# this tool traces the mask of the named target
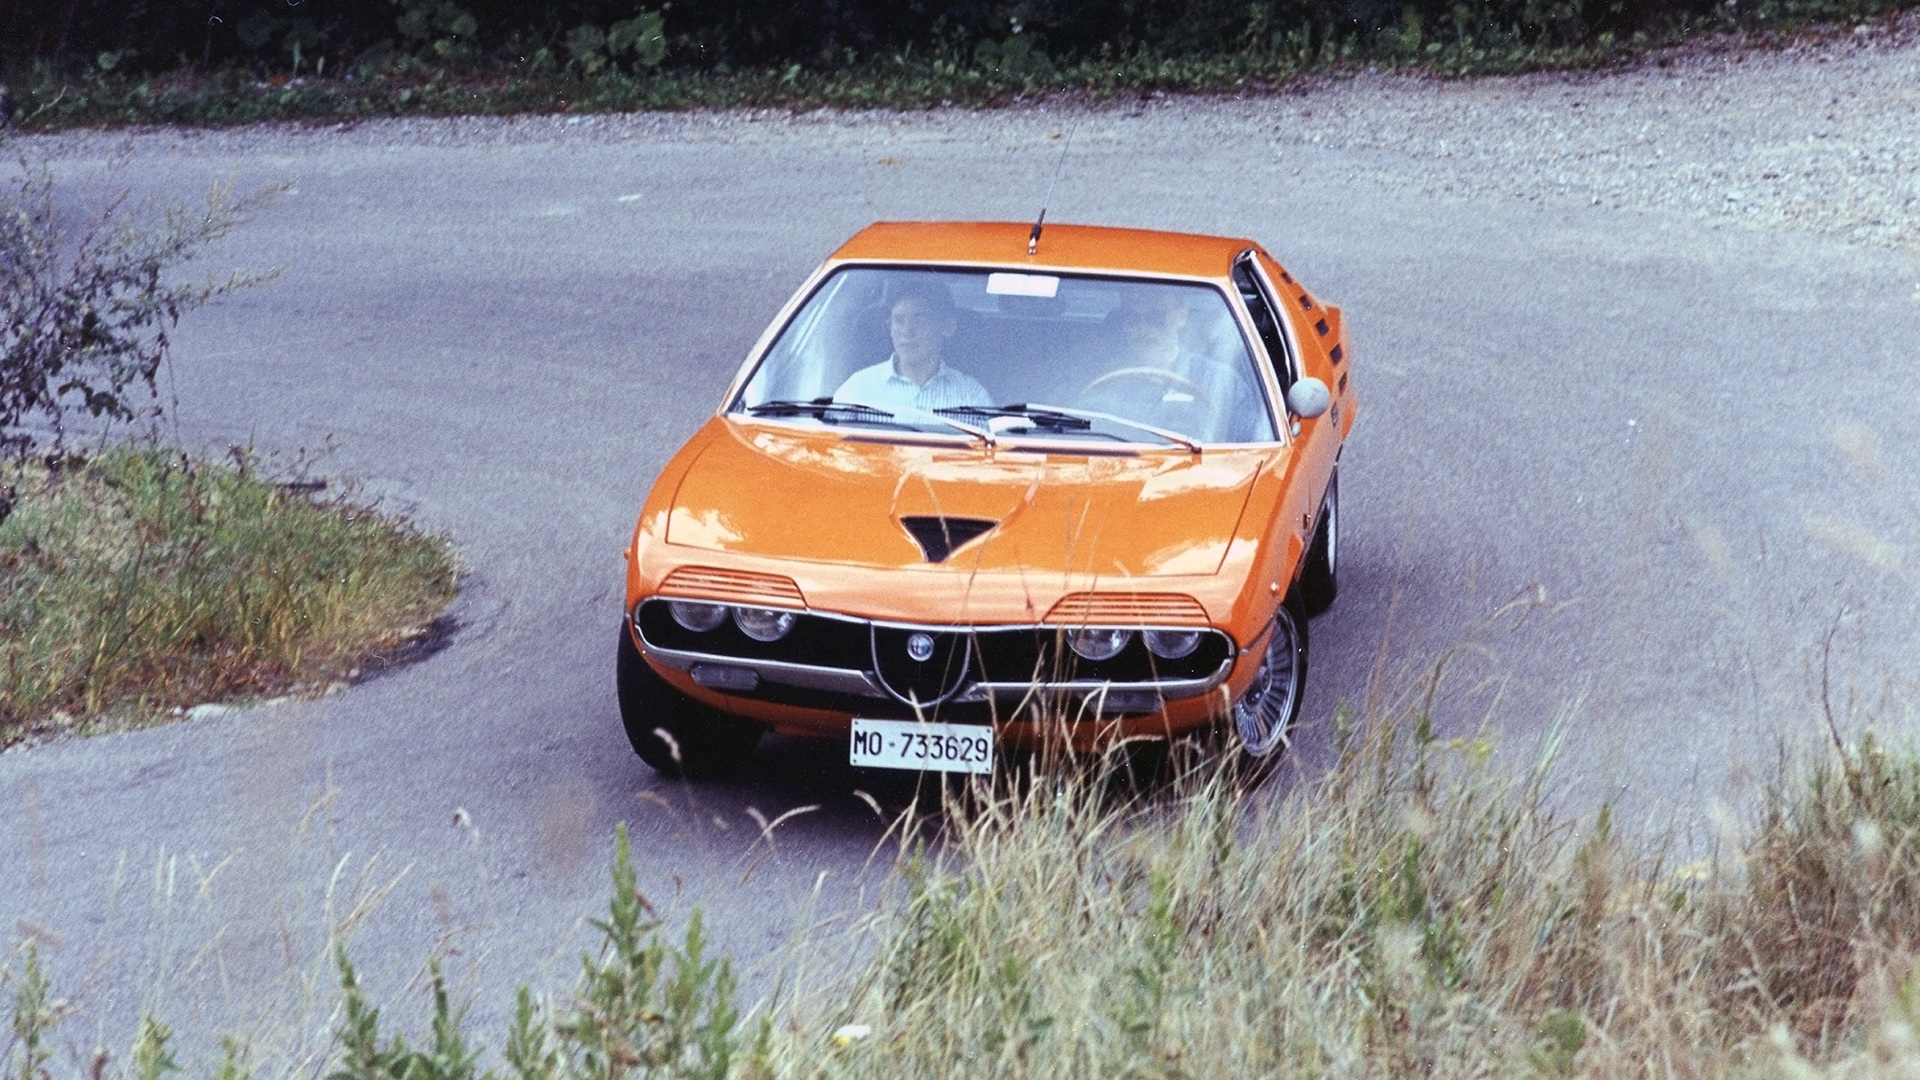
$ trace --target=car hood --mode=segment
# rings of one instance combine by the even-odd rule
[[[1220,568],[1266,453],[1257,450],[1157,451],[1110,456],[1001,449],[992,455],[978,446],[908,445],[827,432],[744,424],[719,418],[686,448],[694,456],[673,497],[665,537],[670,544],[759,556],[943,573],[1016,572],[1140,576],[1213,574]],[[986,529],[938,560],[925,541],[965,540],[969,527]]]

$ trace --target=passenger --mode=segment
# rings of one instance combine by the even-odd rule
[[[1189,306],[1184,296],[1174,289],[1157,288],[1134,297],[1118,311],[1127,365],[1156,368],[1184,376],[1182,369],[1191,366],[1193,361],[1185,355],[1181,336],[1189,317]]]
[[[1234,350],[1230,361],[1189,347],[1185,338],[1191,312],[1187,289],[1158,286],[1129,296],[1114,313],[1120,332],[1118,366],[1089,385],[1089,404],[1130,419],[1161,424],[1198,438],[1236,442],[1256,440],[1261,426],[1261,396],[1247,367],[1244,351]]]
[[[979,381],[944,362],[945,349],[959,325],[951,297],[942,285],[910,285],[894,298],[889,308],[889,331],[893,352],[887,360],[854,372],[833,394],[835,401],[858,403],[897,413],[966,405],[990,405],[990,395]]]

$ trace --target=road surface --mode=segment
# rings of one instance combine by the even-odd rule
[[[877,218],[1031,218],[1059,170],[1048,219],[1253,235],[1348,317],[1362,408],[1345,464],[1342,599],[1312,627],[1312,680],[1296,765],[1309,772],[1328,763],[1332,712],[1416,693],[1440,656],[1450,657],[1434,710],[1443,736],[1491,728],[1518,769],[1556,724],[1564,730],[1558,791],[1571,814],[1611,801],[1638,826],[1702,837],[1774,770],[1781,747],[1818,748],[1827,700],[1843,729],[1911,733],[1920,619],[1914,552],[1920,524],[1920,277],[1898,221],[1875,232],[1672,199],[1657,169],[1622,190],[1604,157],[1543,171],[1537,142],[1579,128],[1574,110],[1646,92],[1683,114],[1690,91],[1644,73],[1624,91],[1605,79],[1457,87],[1365,82],[1288,98],[908,115],[742,115],[371,123],[352,128],[75,136],[39,141],[73,198],[189,199],[220,178],[295,184],[205,265],[286,266],[280,279],[194,314],[179,332],[170,384],[181,442],[282,454],[331,445],[323,466],[455,540],[468,573],[451,646],[426,661],[327,697],[240,710],[140,732],[36,746],[0,756],[0,928],[37,939],[73,1014],[61,1037],[124,1047],[140,1009],[163,1014],[202,1061],[216,1031],[238,1030],[284,1059],[326,1047],[328,933],[343,929],[372,989],[416,1030],[422,1000],[397,997],[431,955],[444,955],[485,1039],[496,1033],[513,984],[563,992],[603,900],[614,823],[630,821],[643,890],[674,921],[701,905],[718,944],[766,986],[765,960],[797,936],[822,942],[872,904],[884,876],[869,864],[885,827],[857,790],[897,809],[904,795],[846,770],[841,748],[771,741],[741,781],[689,787],[655,778],[627,750],[610,681],[627,533],[655,471],[712,409],[740,358],[796,283],[844,237]],[[1474,103],[1474,155],[1449,156],[1430,112]],[[1701,67],[1686,77],[1724,97],[1755,96],[1754,73]],[[1518,103],[1548,118],[1516,148],[1486,131]],[[1771,130],[1790,147],[1821,108],[1783,111]],[[767,841],[756,822],[805,806]],[[1915,177],[1906,157],[1889,166],[1893,192]],[[1686,134],[1663,129],[1667,153],[1686,155]]]

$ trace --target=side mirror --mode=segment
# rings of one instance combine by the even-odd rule
[[[1289,409],[1297,418],[1310,419],[1319,417],[1329,409],[1331,402],[1331,393],[1326,383],[1318,378],[1304,377],[1295,382],[1286,392],[1286,401]]]

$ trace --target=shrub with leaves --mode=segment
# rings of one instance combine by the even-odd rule
[[[585,956],[575,1012],[556,1026],[566,1046],[565,1070],[521,1071],[525,1080],[573,1077],[583,1080],[649,1080],[674,1076],[697,1080],[726,1080],[745,1050],[755,1062],[765,1057],[768,1029],[763,1022],[751,1047],[744,1040],[730,963],[724,958],[710,959],[699,912],[690,919],[683,945],[675,946],[661,940],[659,923],[637,886],[626,825],[618,826],[608,918],[594,923],[605,939],[600,957]]]
[[[410,1047],[403,1036],[392,1035],[382,1044],[378,1009],[369,1000],[348,957],[344,944],[336,949],[336,962],[341,975],[344,1014],[337,1032],[343,1053],[327,1080],[474,1080],[479,1052],[467,1043],[458,1013],[452,1008],[439,963],[431,963],[429,979],[433,1010],[428,1041],[418,1048]]]
[[[691,917],[683,944],[667,942],[636,884],[625,823],[618,827],[609,917],[593,922],[604,937],[600,955],[586,955],[573,1009],[555,1023],[542,1016],[526,986],[520,989],[503,1054],[512,1080],[720,1080],[767,1076],[770,1028],[763,1018],[748,1041],[736,1001],[736,987],[728,960],[708,958],[699,913]],[[326,1080],[502,1080],[494,1070],[479,1071],[480,1051],[468,1043],[436,962],[429,971],[432,1012],[429,1036],[417,1048],[400,1035],[382,1036],[379,1010],[370,1002],[343,947],[336,952],[343,993],[343,1017],[336,1032],[342,1055]]]
[[[574,61],[586,75],[594,75],[605,69],[626,67],[637,72],[653,69],[664,60],[667,50],[663,18],[659,12],[643,11],[631,18],[614,22],[604,31],[594,24],[584,24],[573,29],[565,39],[565,44]]]
[[[37,944],[29,942],[23,951],[20,972],[8,972],[6,981],[12,985],[12,1015],[10,1052],[5,1062],[7,1080],[44,1080],[49,1074],[47,1067],[53,1056],[47,1034],[59,1017],[49,997],[49,980],[40,963]]]
[[[57,444],[73,414],[125,421],[157,412],[156,377],[169,355],[170,333],[183,314],[216,297],[272,275],[237,272],[221,281],[182,283],[172,276],[177,267],[244,221],[280,189],[274,187],[238,197],[227,184],[214,187],[202,208],[165,210],[153,221],[142,222],[123,196],[96,214],[75,215],[61,204],[49,169],[21,158],[18,174],[0,194],[0,454],[17,459],[48,438]],[[0,498],[0,520],[10,508],[11,498]]]

